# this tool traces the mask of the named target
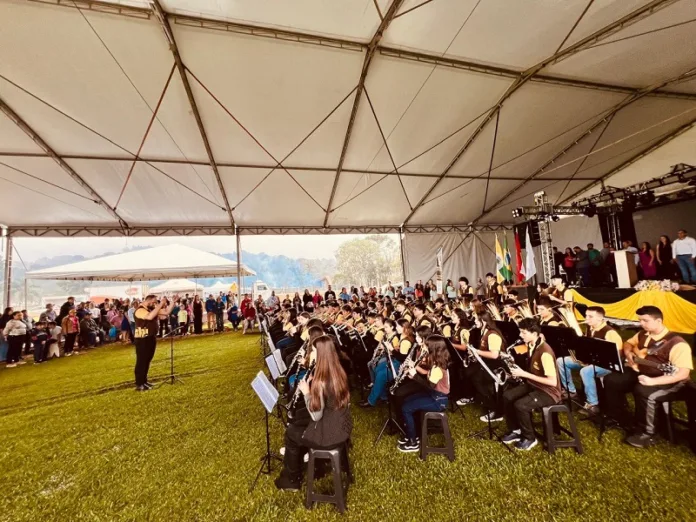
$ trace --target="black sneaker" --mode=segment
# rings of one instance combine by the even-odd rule
[[[537,445],[537,440],[535,439],[529,440],[531,439],[520,439],[515,445],[516,450],[526,451],[530,450]]]
[[[563,390],[561,396],[562,394],[562,400],[566,400],[570,397],[571,400],[576,399],[578,396],[577,392],[568,392],[567,390]]]
[[[505,435],[501,439],[503,443],[507,444],[511,444],[517,442],[521,440],[521,434],[519,430],[509,432]]]
[[[144,385],[138,385],[140,386],[136,386],[135,390],[138,391],[147,391],[151,388],[149,388]]]
[[[300,484],[292,481],[281,475],[281,476],[275,479],[274,483],[277,489],[284,491],[291,492],[300,492]]]
[[[408,443],[409,442],[409,438],[405,435],[402,435],[397,441],[397,442],[399,445]],[[415,440],[415,442],[419,444],[420,442],[420,438],[417,437],[413,440]]]
[[[397,448],[401,452],[407,453],[412,452],[418,452],[420,448],[419,449],[419,444],[416,440],[410,439],[404,444],[398,444]]]
[[[655,441],[652,436],[646,433],[637,433],[632,435],[625,440],[630,445],[637,448],[646,448],[651,446],[655,444]]]
[[[370,408],[374,406],[368,402],[370,401],[365,400],[358,403],[358,406],[362,408]]]

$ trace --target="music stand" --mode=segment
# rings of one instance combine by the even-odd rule
[[[496,326],[500,331],[503,335],[505,342],[509,344],[514,340],[519,338],[520,333],[517,324],[513,321],[495,321]]]
[[[376,445],[381,439],[388,426],[391,424],[394,426],[405,436],[405,432],[399,424],[394,418],[392,408],[391,394],[388,390],[387,400],[388,412],[388,416],[383,425],[378,435],[373,444]],[[392,373],[392,380],[396,380],[397,373],[395,369],[391,355],[391,347],[387,346],[385,350],[387,358],[387,371]],[[387,378],[387,386],[390,381]]]
[[[269,413],[272,413],[273,409],[277,404],[279,394],[275,388],[267,378],[263,371],[259,372],[250,384],[264,406],[266,438],[266,452],[261,458],[261,466],[251,486],[249,491],[252,492],[261,473],[270,475],[272,469],[271,464],[274,459],[278,460],[282,462],[282,458],[271,451],[269,421]]]
[[[556,358],[561,358],[563,362],[563,371],[567,377],[567,371],[565,358],[573,353],[577,345],[578,340],[582,338],[571,328],[550,326],[542,326],[541,329],[546,342],[552,349]],[[569,410],[572,412],[572,400],[569,392],[567,400]]]
[[[498,406],[502,401],[502,395],[503,383],[499,377],[495,374],[483,360],[479,354],[477,349],[473,349],[470,347],[471,352],[475,359],[493,380],[495,389],[496,403]],[[488,431],[488,439],[491,440],[495,439],[500,443],[511,453],[514,451],[505,443],[495,429],[493,428],[489,411],[487,414],[487,428],[480,430],[469,435],[468,438],[484,438],[483,435]]]
[[[181,330],[185,328],[185,326],[181,326],[172,330],[161,338],[163,340],[169,337],[171,342],[170,345],[170,352],[169,356],[170,360],[170,371],[169,375],[163,384],[169,384],[173,385],[176,382],[183,384],[183,380],[175,374],[174,361],[174,339],[177,333]]]
[[[592,365],[595,382],[597,379],[596,367],[598,367],[610,370],[614,372],[624,373],[624,368],[621,356],[614,343],[605,340],[586,337],[582,337],[578,343],[574,355],[577,360]],[[598,440],[601,442],[603,434],[607,431],[607,416],[605,412],[601,410],[600,417],[600,424]]]

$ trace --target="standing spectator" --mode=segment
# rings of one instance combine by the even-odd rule
[[[203,304],[201,300],[199,295],[195,295],[193,303],[193,316],[194,330],[194,334],[203,334]],[[207,306],[207,300],[206,302],[206,308]]]
[[[97,325],[101,325],[101,309],[93,303],[90,303],[91,306],[90,311],[92,317],[97,324]]]
[[[120,327],[121,333],[120,332],[121,342],[125,344],[131,341],[133,329],[132,331],[130,322],[128,318],[128,308],[122,308],[120,313],[121,323]]]
[[[590,271],[590,262],[588,252],[583,250],[578,246],[574,247],[574,251],[576,259],[576,269],[577,273],[580,277],[583,286],[591,286]]]
[[[215,306],[216,324],[216,332],[224,332],[224,324],[225,304],[222,300],[222,298],[220,295],[216,300]]]
[[[50,335],[50,338],[47,342],[47,358],[51,358],[60,357],[60,344],[62,337],[62,331],[61,327],[54,322],[50,322],[48,325],[48,331]]]
[[[575,282],[576,272],[576,258],[574,254],[572,249],[569,247],[565,249],[563,265],[564,270],[566,274],[567,282],[569,285]]]
[[[272,291],[267,301],[268,307],[272,309],[278,306],[280,303],[278,296],[276,296],[275,291]]]
[[[162,297],[163,304],[158,313],[158,336],[163,337],[167,335],[170,331],[170,326],[171,324],[169,316],[167,312],[170,302],[166,297]]]
[[[315,310],[322,302],[322,298],[318,290],[315,290],[315,292],[312,298]]]
[[[241,302],[240,309],[240,311],[243,317],[247,316],[246,315],[245,313],[247,308],[248,307],[252,305],[252,301],[249,294],[244,294],[244,296]]]
[[[50,336],[47,330],[47,326],[45,322],[39,321],[31,332],[31,338],[34,350],[34,364],[40,364],[46,361],[46,344]]]
[[[682,229],[678,231],[678,238],[672,243],[673,257],[681,272],[684,283],[696,283],[696,240],[687,235],[687,231]]]
[[[77,306],[76,310],[76,314],[78,318],[78,320],[82,320],[82,318],[90,313],[88,308],[85,303],[79,303]]]
[[[448,279],[445,286],[445,293],[449,301],[457,298],[457,291],[451,279]]]
[[[655,252],[657,264],[657,278],[660,280],[673,279],[674,273],[674,269],[672,253],[672,246],[670,238],[665,235],[660,236]]]
[[[430,301],[431,299],[431,290],[432,280],[430,280],[424,285],[423,290],[423,296],[425,301]]]
[[[299,292],[295,292],[292,303],[293,307],[300,313],[303,311],[303,303],[302,299],[299,294]]]
[[[423,299],[424,295],[424,290],[423,285],[421,280],[418,280],[415,286],[414,291],[414,295],[417,300]]]
[[[22,320],[25,324],[27,329],[27,333],[25,339],[24,350],[24,354],[27,355],[29,354],[32,346],[32,331],[34,328],[34,323],[33,319],[29,315],[26,309],[21,311],[22,313]]]
[[[7,336],[4,335],[3,331],[8,322],[12,319],[13,314],[13,310],[11,307],[7,307],[0,319],[0,361],[5,361],[7,358],[9,346],[8,343]]]
[[[655,257],[655,253],[649,242],[643,242],[639,254],[640,266],[644,280],[650,280],[655,279],[657,272],[657,267]]]
[[[215,325],[215,300],[211,293],[208,298],[205,302],[205,308],[207,315],[207,327],[210,332],[214,331]]]
[[[343,287],[339,295],[339,299],[345,303],[346,303],[350,300],[351,296],[350,295],[347,291],[345,287]]]
[[[331,301],[336,299],[336,295],[334,291],[332,290],[332,286],[328,284],[328,288],[324,295],[324,300],[327,302]]]
[[[39,321],[46,323],[55,321],[57,316],[52,303],[47,303],[45,311],[40,314]]]
[[[240,323],[239,310],[236,304],[234,302],[230,308],[229,307],[228,314],[228,319],[232,325],[234,331],[237,331]]]
[[[403,295],[406,297],[410,296],[412,297],[415,293],[415,288],[411,286],[409,281],[406,281],[405,284],[406,285],[403,289]]]
[[[600,251],[594,248],[594,244],[590,243],[587,246],[587,253],[589,258],[590,268],[590,286],[596,286],[600,284],[602,280],[601,272],[602,270],[602,264],[603,264]]]
[[[79,354],[78,350],[73,352],[76,339],[80,332],[80,326],[76,315],[76,311],[73,307],[69,311],[67,316],[63,318],[61,325],[61,329],[65,337],[64,354],[67,358],[74,353]]]
[[[308,289],[305,289],[302,299],[305,311],[308,311],[308,308],[314,308],[313,298]]]
[[[388,283],[387,288],[385,292],[385,296],[390,298],[392,300],[395,296],[395,291],[394,287],[391,282],[392,281],[388,281]]]
[[[180,300],[177,299],[174,303],[173,307],[169,313],[170,327],[170,331],[174,331],[178,329],[179,326],[178,321],[178,316],[180,309]]]
[[[632,241],[628,240],[622,242],[623,249],[626,251],[634,254],[634,262],[637,268],[639,266],[640,262],[639,253],[638,249],[634,246],[633,247]]]
[[[604,242],[603,244],[603,248],[601,249],[600,254],[602,264],[606,263],[608,257],[609,257],[611,250],[610,243],[608,242]]]
[[[13,368],[20,364],[25,364],[21,359],[21,353],[27,334],[27,328],[25,323],[22,319],[22,311],[17,311],[13,313],[12,318],[6,324],[3,330],[3,335],[8,341],[7,363],[6,368]]]
[[[564,257],[565,257],[563,253],[559,252],[557,247],[553,247],[554,270],[554,274],[560,278],[561,270],[564,266]]]
[[[134,299],[129,305],[127,312],[127,318],[129,323],[130,333],[129,337],[131,341],[134,341],[135,323],[135,318],[134,314],[138,306],[138,301]]]
[[[179,335],[182,336],[186,335],[188,327],[188,316],[187,303],[185,299],[181,301],[178,307],[177,319],[179,331]]]
[[[60,311],[57,318],[56,317],[57,322],[62,323],[63,319],[68,316],[69,310],[76,308],[74,304],[75,300],[74,297],[71,296],[67,298],[65,303],[61,306]],[[108,298],[107,300],[104,302],[108,302]]]

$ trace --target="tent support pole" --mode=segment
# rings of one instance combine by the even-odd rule
[[[237,260],[237,276],[238,298],[238,303],[241,303],[242,288],[241,283],[241,239],[239,229],[236,225],[235,227],[236,244]]]
[[[406,278],[405,262],[403,242],[404,233],[403,226],[400,230],[399,234],[400,252],[401,260],[402,276],[402,280],[405,284]]]
[[[4,239],[5,245],[5,255],[4,278],[3,282],[4,300],[4,305],[6,308],[10,306],[11,298],[10,296],[11,292],[11,269],[12,265],[13,241],[12,236],[6,235]]]

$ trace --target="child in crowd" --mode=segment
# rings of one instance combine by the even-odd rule
[[[179,335],[183,336],[187,333],[188,315],[187,306],[184,300],[179,307],[178,317],[177,318],[179,324],[180,330]]]
[[[48,323],[48,332],[50,337],[47,341],[46,345],[47,351],[47,359],[54,357],[60,357],[60,346],[62,335],[62,328],[52,321]]]
[[[238,330],[240,319],[239,313],[237,305],[234,302],[228,311],[228,319],[232,324],[234,331]]]
[[[38,322],[31,331],[31,336],[34,352],[34,364],[39,364],[44,362],[47,360],[46,355],[46,345],[50,335],[45,322]]]

